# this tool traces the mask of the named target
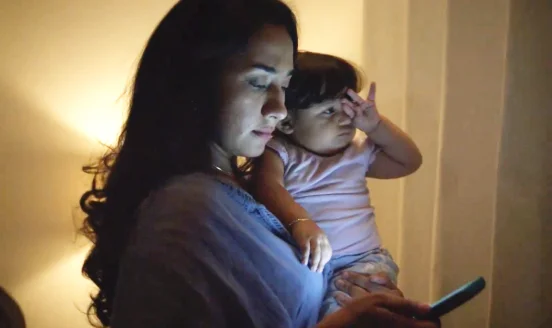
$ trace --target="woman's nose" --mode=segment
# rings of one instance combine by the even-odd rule
[[[272,86],[269,90],[266,100],[262,110],[263,117],[271,118],[277,120],[278,122],[284,119],[287,115],[287,110],[285,106],[285,92],[280,87]]]

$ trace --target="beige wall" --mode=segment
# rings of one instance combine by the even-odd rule
[[[550,234],[552,216],[550,197],[552,187],[550,157],[546,149],[550,149],[551,135],[550,49],[552,12],[550,2],[521,0],[512,2],[499,0],[474,2],[457,0],[395,1],[367,1],[365,5],[365,66],[369,74],[378,74],[377,80],[406,81],[403,89],[397,87],[396,93],[405,97],[404,111],[398,101],[393,110],[384,109],[403,125],[419,145],[424,155],[424,164],[421,170],[398,185],[399,202],[389,190],[395,187],[372,184],[374,193],[387,196],[378,200],[377,207],[387,209],[382,216],[378,210],[378,221],[385,238],[396,250],[402,271],[399,283],[408,296],[432,301],[478,274],[486,277],[490,287],[477,299],[446,317],[443,322],[445,327],[549,327],[544,322],[552,312],[550,274],[552,248]],[[395,18],[371,14],[384,11]],[[405,28],[406,34],[396,29]]]
[[[331,53],[340,56],[360,65],[362,60],[363,46],[362,41],[364,32],[361,28],[363,21],[362,9],[364,5],[364,0],[346,0],[337,5],[335,1],[319,0],[284,0],[295,11],[299,24],[300,40],[299,48],[306,50]]]
[[[424,157],[424,163],[418,172],[404,180],[404,191],[403,195],[404,203],[400,220],[401,244],[401,265],[403,272],[400,283],[402,288],[412,297],[422,300],[436,299],[432,293],[439,277],[435,274],[435,257],[437,237],[436,233],[439,204],[441,155],[445,98],[446,59],[448,6],[446,1],[432,0],[430,1],[410,1],[408,7],[406,51],[405,55],[407,65],[406,80],[406,93],[405,128],[417,143]]]
[[[2,190],[0,197],[0,285],[12,294],[21,305],[30,328],[67,328],[89,327],[83,312],[87,308],[91,286],[79,273],[88,246],[81,240],[75,241],[75,227],[72,216],[80,195],[90,181],[78,170],[99,148],[98,141],[112,143],[120,125],[124,103],[116,101],[124,91],[133,66],[151,30],[174,0],[158,1],[103,0],[94,2],[59,0],[39,1],[0,1],[0,183]]]
[[[402,271],[399,283],[408,296],[427,301],[433,300],[479,274],[490,279],[492,268],[492,244],[496,180],[496,168],[500,131],[507,25],[507,2],[501,1],[471,2],[430,0],[424,1],[368,1],[365,8],[366,22],[365,34],[366,49],[373,49],[365,54],[367,72],[378,72],[378,80],[392,81],[396,83],[391,91],[400,100],[394,103],[378,103],[385,113],[404,126],[421,148],[424,158],[424,166],[416,174],[401,181],[396,188],[385,181],[372,185],[374,194],[383,196],[376,205],[387,210],[382,213],[378,211],[378,222],[387,241],[396,239],[396,251]],[[489,294],[487,293],[445,319],[445,325],[452,327],[485,327],[488,315]],[[391,111],[382,106],[394,106]]]
[[[377,85],[377,91],[376,100],[380,111],[398,125],[404,127],[405,119],[406,58],[407,18],[408,1],[404,0],[389,1],[367,0],[364,3],[363,14],[365,18],[362,27],[364,31],[363,46],[363,67],[368,81],[375,81]],[[378,225],[384,244],[400,263],[402,256],[401,248],[402,236],[400,232],[400,220],[402,208],[402,200],[403,180],[380,180],[370,179],[368,183],[371,193],[372,200],[378,217]]]
[[[506,91],[499,162],[494,247],[493,278],[491,312],[491,326],[503,328],[530,327],[552,327],[552,152],[552,57],[552,2],[543,0],[532,1],[522,0],[511,0],[506,73]]]
[[[484,276],[491,284],[498,156],[501,131],[506,55],[506,41],[508,30],[508,1],[494,0],[474,2],[451,0],[448,4],[448,22],[444,110],[442,132],[439,204],[435,268],[433,297],[452,290],[462,283],[478,275]],[[488,322],[489,305],[491,298],[488,288],[481,296],[450,315],[444,322],[448,327],[486,327]]]

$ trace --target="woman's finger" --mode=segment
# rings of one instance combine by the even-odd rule
[[[337,279],[335,283],[336,288],[340,291],[344,292],[345,293],[351,297],[356,298],[362,297],[368,295],[370,292],[366,289],[357,286],[345,280],[341,279]]]
[[[383,308],[379,308],[376,313],[379,317],[379,322],[381,327],[398,328],[438,328],[438,324],[428,321],[424,321],[402,315],[388,310]]]
[[[369,278],[370,282],[381,286],[391,292],[401,297],[404,297],[404,295],[400,289],[394,284],[387,273],[383,272],[379,272],[369,276]]]
[[[436,322],[424,321],[415,319],[410,316],[401,314],[389,308],[389,303],[400,302],[402,299],[396,296],[379,294],[368,294],[364,297],[352,300],[342,293],[337,293],[335,297],[339,304],[343,306],[343,309],[337,312],[340,316],[336,317],[335,320],[327,320],[334,325],[326,325],[323,327],[337,327],[348,326],[354,324],[358,326],[396,328],[438,328],[439,324]]]
[[[335,295],[334,297],[339,305],[343,307],[353,302],[353,299],[345,293],[338,291]]]
[[[345,271],[339,276],[343,279],[349,282],[365,289],[369,289],[368,288],[371,284],[370,279],[370,275],[364,274],[360,274],[356,272],[352,271]]]
[[[374,300],[378,306],[385,308],[392,312],[408,317],[421,317],[429,313],[430,309],[429,305],[420,303],[404,298],[395,295],[382,293],[373,294]]]

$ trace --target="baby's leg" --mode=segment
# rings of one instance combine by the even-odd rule
[[[351,267],[345,270],[355,272],[368,274],[385,273],[389,278],[393,284],[397,285],[397,281],[399,272],[399,268],[390,254],[386,249],[379,249],[379,250],[370,252],[365,256],[356,261]]]
[[[352,271],[365,274],[385,273],[394,284],[396,284],[399,270],[397,265],[387,250],[383,249],[380,249],[376,251],[371,251],[360,255],[343,257],[342,260],[347,258],[351,261],[344,265],[338,265],[334,262],[335,267],[331,276],[326,295],[321,307],[320,318],[321,318],[340,309],[340,307],[335,299],[335,296],[338,291],[335,285],[335,281],[338,279],[340,274],[345,271]]]

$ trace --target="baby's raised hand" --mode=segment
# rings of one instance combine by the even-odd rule
[[[381,121],[381,117],[377,109],[375,101],[376,85],[375,83],[371,83],[367,99],[365,100],[352,90],[348,88],[347,94],[351,99],[342,99],[342,104],[344,112],[352,119],[354,126],[369,135],[371,133],[375,131]]]
[[[292,236],[299,246],[301,250],[301,261],[304,265],[308,265],[312,272],[322,272],[324,267],[329,261],[332,255],[332,249],[328,239],[323,230],[319,228],[315,222],[311,220],[305,220],[296,223],[291,228],[291,234]]]

